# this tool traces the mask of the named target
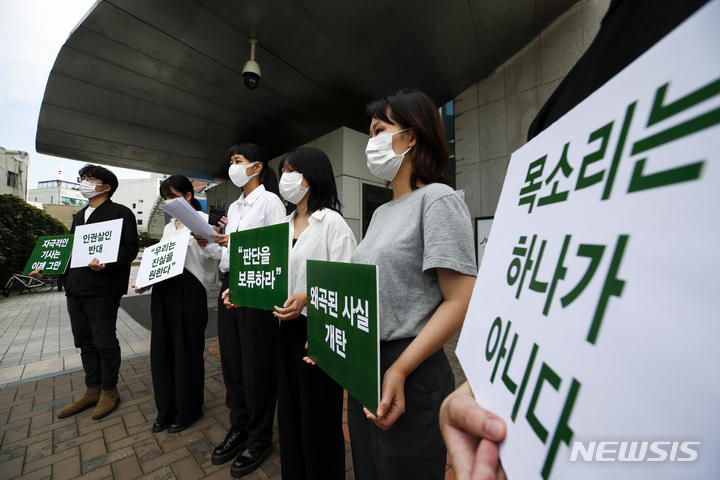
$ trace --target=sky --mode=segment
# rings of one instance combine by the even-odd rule
[[[56,179],[58,168],[62,166],[65,180],[75,181],[78,170],[86,163],[52,156],[38,154],[35,149],[35,140],[39,113],[48,77],[58,53],[72,31],[94,4],[96,0],[0,0],[0,17],[2,24],[0,31],[0,145],[6,149],[26,151],[30,154],[30,161],[28,189],[36,188],[39,181]],[[110,166],[119,179],[135,178],[149,178],[149,173]]]

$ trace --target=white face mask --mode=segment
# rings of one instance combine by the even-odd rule
[[[80,186],[80,192],[85,198],[89,199],[101,194],[105,192],[100,192],[96,191],[96,186],[106,186],[103,184],[98,184],[90,182],[86,180],[82,180]]]
[[[369,139],[365,152],[367,157],[367,164],[372,174],[380,178],[391,182],[395,177],[401,165],[405,155],[410,149],[399,155],[394,152],[392,145],[392,137],[409,129],[409,128],[393,133],[383,133]]]
[[[296,204],[303,199],[310,187],[302,187],[301,183],[304,177],[302,173],[296,172],[287,172],[282,174],[279,184],[279,189],[280,193],[284,199],[291,203]]]
[[[244,187],[250,179],[260,174],[260,172],[257,172],[249,176],[246,174],[247,169],[257,164],[259,162],[254,162],[245,165],[239,164],[234,164],[229,167],[229,174],[230,178],[235,185],[240,188]]]

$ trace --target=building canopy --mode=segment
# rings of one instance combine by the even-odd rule
[[[59,53],[49,77],[39,117],[36,141],[37,152],[79,160],[154,172],[179,173],[198,178],[226,178],[227,147],[244,140],[265,146],[273,157],[343,126],[364,132],[368,128],[362,116],[366,103],[406,86],[426,92],[440,106],[491,73],[577,0],[152,0],[99,0],[73,31]],[[241,69],[250,56],[250,38],[258,39],[255,57],[263,73],[258,89],[245,88]]]

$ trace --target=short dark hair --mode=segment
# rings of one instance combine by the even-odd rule
[[[101,180],[103,184],[108,185],[112,188],[108,193],[108,198],[112,197],[118,186],[118,180],[114,173],[101,165],[87,164],[78,171],[79,178],[85,176]]]
[[[327,155],[321,149],[309,147],[303,147],[294,149],[285,154],[278,167],[278,173],[282,174],[283,167],[287,165],[296,171],[303,174],[310,186],[310,195],[307,204],[308,212],[314,212],[326,208],[339,212],[341,208],[331,163]]]
[[[412,166],[412,172],[410,181],[412,190],[418,188],[416,184],[419,179],[423,184],[438,183],[450,184],[448,180],[444,175],[449,163],[449,154],[441,118],[438,109],[427,95],[419,91],[411,89],[404,89],[369,104],[366,109],[365,117],[369,125],[374,117],[385,122],[398,125],[403,129],[411,128],[416,138],[416,144],[407,154],[410,158]]]
[[[164,198],[174,195],[173,189],[185,196],[188,192],[192,192],[190,203],[196,211],[201,211],[202,209],[200,202],[194,197],[194,189],[191,181],[183,175],[177,174],[169,177],[163,180],[159,188],[160,196]]]
[[[228,160],[231,161],[234,155],[241,155],[252,162],[260,162],[263,166],[260,176],[260,182],[264,185],[265,189],[279,196],[278,180],[273,170],[269,168],[269,156],[265,148],[258,145],[250,143],[241,143],[230,148],[228,154]]]

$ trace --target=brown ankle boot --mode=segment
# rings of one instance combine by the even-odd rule
[[[102,390],[101,395],[96,407],[93,411],[92,415],[92,419],[97,420],[102,419],[116,410],[120,402],[120,396],[117,387],[114,387],[110,390]]]
[[[101,387],[88,387],[84,395],[76,402],[66,407],[58,413],[57,417],[61,419],[75,415],[89,408],[96,406],[101,397]]]

